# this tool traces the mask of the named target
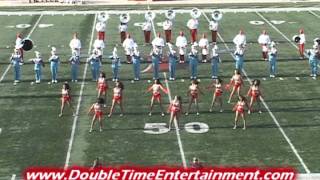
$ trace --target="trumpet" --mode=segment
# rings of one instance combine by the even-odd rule
[[[150,11],[147,11],[145,14],[145,20],[148,21],[152,21],[155,17],[156,16],[154,12]]]
[[[166,11],[165,14],[166,18],[170,20],[173,20],[174,19],[176,14],[174,13],[176,12],[171,9],[170,9]]]
[[[214,10],[212,14],[211,15],[212,19],[215,21],[220,21],[221,20],[223,16],[221,12],[218,10]]]
[[[102,12],[100,13],[99,13],[97,18],[99,22],[106,22],[109,18],[109,14],[105,13],[106,12]]]
[[[197,8],[193,8],[190,13],[191,17],[195,19],[198,19],[201,15],[201,13],[199,9]]]
[[[121,14],[119,18],[120,18],[120,22],[122,23],[126,23],[125,24],[129,22],[130,20],[130,15],[128,13],[125,13]]]

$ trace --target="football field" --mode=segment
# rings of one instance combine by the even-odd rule
[[[133,64],[126,64],[124,52],[121,46],[118,29],[120,13],[126,12],[130,13],[129,31],[139,46],[140,53],[143,57],[142,69],[148,68],[148,57],[152,46],[145,46],[141,25],[144,21],[145,10],[109,11],[110,17],[107,22],[106,41],[102,70],[106,72],[109,86],[113,87],[110,55],[116,45],[122,61],[120,69],[120,79],[124,84],[124,116],[120,117],[118,108],[111,118],[104,116],[104,131],[99,133],[97,125],[94,132],[88,133],[92,116],[87,115],[88,109],[97,98],[96,83],[92,81],[90,67],[86,60],[92,49],[92,43],[96,38],[95,25],[98,11],[74,11],[31,12],[25,16],[13,11],[0,16],[0,147],[0,179],[21,178],[21,173],[25,168],[33,166],[68,167],[76,165],[91,166],[94,159],[99,156],[104,165],[134,164],[146,166],[151,165],[175,165],[188,167],[193,157],[198,157],[204,165],[223,166],[295,167],[299,173],[320,173],[320,88],[319,77],[316,81],[310,77],[310,68],[307,59],[301,60],[298,53],[297,46],[292,40],[300,28],[304,28],[307,40],[306,49],[312,48],[313,40],[320,36],[320,9],[313,8],[245,9],[221,9],[223,17],[219,24],[218,47],[227,51],[220,55],[222,62],[219,69],[219,75],[225,83],[229,82],[235,68],[232,53],[234,47],[232,40],[241,28],[245,31],[247,38],[244,69],[245,83],[242,94],[246,94],[249,87],[249,80],[260,79],[263,95],[262,114],[254,113],[246,116],[248,130],[232,129],[235,115],[232,109],[235,97],[230,105],[226,102],[230,92],[225,91],[223,95],[223,106],[224,112],[220,113],[218,108],[209,113],[213,93],[205,88],[212,82],[210,63],[199,63],[198,69],[200,84],[205,93],[200,96],[200,115],[196,116],[194,107],[188,116],[182,115],[180,119],[180,131],[167,129],[169,114],[161,118],[159,105],[155,106],[153,116],[148,116],[151,94],[144,93],[151,84],[153,73],[142,73],[141,80],[133,83]],[[35,48],[25,54],[25,60],[34,58],[34,50],[40,51],[46,63],[41,84],[31,85],[34,80],[33,64],[25,63],[22,67],[22,82],[13,86],[13,70],[9,62],[17,32],[21,32],[33,40]],[[68,60],[71,54],[69,44],[73,32],[78,32],[82,43],[80,74],[78,83],[70,83],[72,91],[72,103],[77,111],[77,116],[73,117],[70,109],[66,107],[65,115],[59,119],[61,89],[64,81],[70,81],[70,67]],[[178,65],[177,77],[176,81],[166,81],[168,71],[161,72],[161,81],[170,91],[169,95],[163,94],[162,99],[167,109],[170,99],[176,95],[182,96],[184,110],[188,104],[187,90],[190,83],[188,65]],[[261,48],[257,41],[259,35],[265,29],[277,44],[278,54],[278,74],[276,78],[269,78],[269,64],[261,59]],[[173,27],[173,42],[180,31],[184,31],[189,40],[190,34],[186,24],[190,17],[191,8],[177,9]],[[48,84],[51,79],[48,60],[52,46],[56,47],[62,61],[59,68],[59,84]],[[205,7],[199,20],[198,40],[204,32],[211,38],[211,33],[208,28],[212,7]],[[157,31],[164,34],[160,23],[165,20],[164,10],[156,10],[152,38]],[[110,109],[112,94],[110,89],[107,96],[107,113]]]

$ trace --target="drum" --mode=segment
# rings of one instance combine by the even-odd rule
[[[32,49],[33,47],[33,43],[31,39],[25,39],[23,40],[22,41],[22,45],[23,43],[22,49],[26,51],[28,51]]]

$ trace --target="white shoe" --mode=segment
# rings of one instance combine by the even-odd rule
[[[228,100],[228,104],[232,103],[230,102],[232,101]]]
[[[200,114],[201,113],[197,112],[196,115],[199,116]]]
[[[152,113],[151,112],[147,115],[152,116]]]
[[[234,126],[233,129],[236,129],[237,127],[238,126]]]
[[[260,109],[258,113],[261,114],[262,112]]]
[[[14,83],[19,83],[20,81],[19,80],[15,80]]]
[[[220,113],[221,113],[225,110],[222,109],[220,109]]]
[[[251,114],[251,111],[249,109],[248,114]]]
[[[51,83],[55,83],[54,79],[53,81],[52,79]]]
[[[40,80],[38,80],[37,79],[36,84],[39,84],[40,82]]]
[[[79,82],[76,80],[74,80],[74,82]]]
[[[213,110],[214,109],[209,109],[209,112],[212,112]]]
[[[123,114],[122,113],[118,116],[123,117]]]
[[[163,113],[161,113],[161,116],[164,117],[166,115]]]
[[[58,83],[57,79],[56,81],[55,79],[54,83]]]
[[[185,113],[186,116],[190,115],[188,114],[190,113]]]

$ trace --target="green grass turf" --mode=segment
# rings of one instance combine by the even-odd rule
[[[250,78],[267,78],[261,83],[266,102],[312,173],[319,172],[320,168],[317,154],[319,133],[319,82],[308,77],[309,71],[307,61],[297,60],[297,50],[268,24],[258,26],[249,24],[249,20],[262,20],[254,13],[225,13],[220,25],[220,34],[232,49],[231,40],[241,27],[247,33],[248,49],[246,56],[245,68]],[[159,107],[155,106],[154,117],[147,116],[149,103],[151,94],[142,94],[150,84],[146,81],[151,78],[151,74],[142,74],[142,81],[132,84],[130,81],[132,77],[132,66],[122,63],[119,77],[124,81],[125,89],[124,93],[125,117],[119,117],[118,108],[112,118],[104,118],[105,131],[101,133],[96,131],[91,134],[88,133],[91,116],[87,116],[88,107],[96,100],[95,83],[90,81],[92,73],[88,70],[80,110],[70,162],[71,165],[90,165],[95,157],[99,157],[108,165],[132,163],[142,165],[152,165],[159,164],[182,165],[181,156],[175,131],[159,135],[151,135],[143,132],[145,123],[168,123],[169,116],[161,117]],[[31,65],[26,63],[23,67],[23,82],[16,87],[12,86],[12,71],[10,71],[1,84],[1,95],[0,126],[3,130],[0,136],[0,152],[0,177],[5,179],[29,166],[64,166],[73,120],[70,110],[66,109],[66,115],[62,118],[57,117],[60,104],[60,93],[61,83],[54,85],[43,84],[30,87],[30,82],[35,78]],[[232,106],[226,103],[229,92],[224,93],[224,113],[207,112],[213,94],[206,89],[200,100],[200,117],[193,114],[181,117],[181,138],[187,162],[195,156],[208,165],[257,166],[294,166],[301,174],[305,172],[303,168],[269,115],[266,110],[260,115],[255,113],[247,117],[248,127],[247,131],[232,130],[234,114],[231,110]],[[52,28],[37,28],[31,36],[44,58],[48,58],[50,49],[49,45],[56,45],[64,63],[70,54],[69,48],[61,48],[68,45],[72,32],[78,31],[84,47],[81,54],[87,55],[94,15],[86,16],[43,16],[41,23],[55,24]],[[291,39],[300,27],[304,27],[308,41],[307,48],[311,46],[319,25],[314,23],[318,18],[308,13],[262,13],[268,20],[285,20],[286,24],[274,25]],[[279,59],[278,66],[279,74],[284,80],[268,78],[268,64],[261,59],[260,46],[255,42],[262,29],[266,29],[273,40],[278,42]],[[172,95],[182,95],[185,109],[188,101],[186,91],[189,83],[187,70],[180,69],[177,73],[178,81],[169,82]],[[108,22],[106,35],[107,43],[105,54],[109,55],[114,46],[119,43],[119,35],[117,27],[119,22],[118,16],[112,15]],[[144,15],[132,15],[129,25],[129,30],[140,46],[141,55],[150,53],[150,46],[143,46],[143,35],[140,27],[134,27],[134,22],[144,22]],[[235,66],[230,54],[221,54],[223,62],[220,66],[220,74],[224,81],[228,82]],[[183,129],[183,125],[190,122],[200,122],[208,124],[210,128],[208,132],[203,134],[192,134]],[[174,38],[181,29],[190,37],[185,25],[190,14],[178,14],[174,26]],[[211,82],[209,64],[199,64],[199,75],[203,89]],[[69,64],[61,63],[59,77],[66,81],[70,77]],[[72,84],[73,105],[76,106],[80,88],[79,84]],[[201,15],[200,22],[199,37],[202,32],[209,33],[206,19]],[[107,77],[111,76],[110,60],[106,59],[102,69],[107,73]],[[16,32],[9,36],[1,36],[3,42],[12,43]],[[1,54],[1,63],[5,64],[10,54],[9,52]],[[48,65],[44,70],[44,81],[50,80]],[[24,17],[31,25],[36,21],[36,17]],[[157,15],[155,22],[164,21],[164,15]],[[167,95],[162,96],[166,108],[169,102]],[[111,102],[111,92],[107,96],[108,109]],[[19,17],[11,16],[13,22],[20,22]],[[219,40],[219,49],[225,49],[223,43]],[[26,60],[35,54],[31,52],[26,54]],[[81,66],[79,77],[82,77],[84,65]],[[119,54],[123,57],[123,50],[119,47]],[[247,83],[242,93],[246,93],[248,82]],[[295,80],[296,75],[300,77],[300,81]],[[181,82],[180,76],[184,78],[186,82]],[[160,27],[156,27],[156,31],[162,31]],[[109,86],[113,88],[113,83],[109,81]],[[3,72],[5,67],[1,66]]]

